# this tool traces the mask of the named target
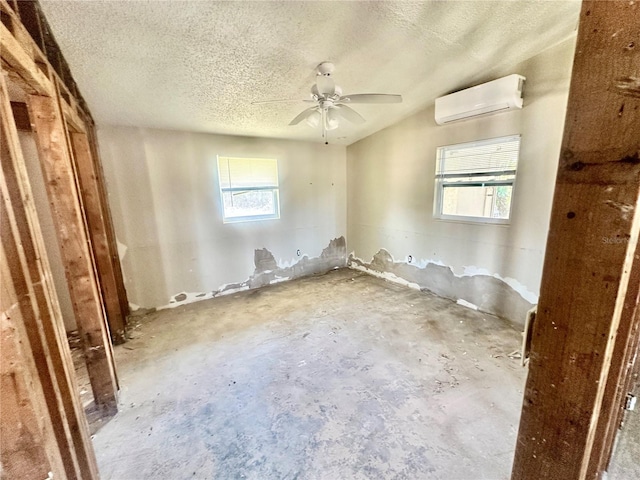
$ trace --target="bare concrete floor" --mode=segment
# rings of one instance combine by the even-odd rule
[[[626,412],[624,423],[618,435],[612,457],[611,463],[608,470],[606,480],[635,480],[640,479],[640,406],[636,406],[635,410]],[[638,397],[640,393],[640,385],[635,393]]]
[[[147,315],[134,331],[135,339],[115,349],[121,385],[121,412],[95,435],[94,441],[103,480],[172,479],[474,479],[509,479],[526,372],[509,354],[520,347],[521,333],[505,321],[464,308],[447,300],[382,281],[367,275],[346,269]]]

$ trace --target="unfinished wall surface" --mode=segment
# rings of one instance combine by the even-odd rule
[[[99,126],[98,131],[99,143],[116,233],[120,249],[127,291],[131,303],[146,308],[163,307],[211,297],[221,293],[254,287],[346,265],[346,150],[344,146],[266,139],[114,126]],[[278,162],[280,197],[280,219],[223,224],[217,169],[217,155],[227,156],[276,158]]]
[[[537,303],[554,183],[562,136],[575,39],[570,39],[502,73],[517,73],[526,76],[524,109],[441,126],[435,124],[433,106],[397,124],[352,145],[347,150],[348,206],[348,249],[352,254],[351,264],[389,278],[407,282],[446,297],[471,303],[483,310],[523,324],[528,308]],[[513,134],[522,134],[520,155],[510,225],[470,223],[438,220],[433,218],[436,147],[441,146]]]
[[[62,258],[47,194],[34,137],[31,132],[19,132],[19,138],[26,166],[28,172],[34,200],[52,274],[53,283],[55,287],[66,331],[71,331],[77,328]]]

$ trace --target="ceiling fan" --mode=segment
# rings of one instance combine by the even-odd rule
[[[331,77],[335,66],[329,62],[319,64],[316,71],[317,75],[316,83],[311,87],[311,99],[302,101],[316,104],[304,110],[291,121],[288,125],[296,125],[305,120],[307,124],[315,128],[320,125],[322,129],[322,136],[327,144],[327,132],[337,128],[343,119],[355,124],[363,124],[365,119],[347,104],[375,104],[402,103],[402,95],[373,93],[342,95],[342,90]],[[296,100],[275,100],[271,101],[257,101],[252,104],[261,104],[287,102]]]

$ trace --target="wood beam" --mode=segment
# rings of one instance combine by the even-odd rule
[[[61,103],[63,115],[67,123],[71,128],[75,132],[85,132],[86,128],[84,122],[77,113],[65,100],[61,99]]]
[[[74,161],[77,172],[85,210],[87,214],[87,221],[104,299],[106,312],[112,338],[115,344],[125,343],[125,320],[120,309],[116,276],[111,259],[108,241],[106,221],[103,215],[100,192],[98,184],[99,180],[87,135],[83,133],[70,133]]]
[[[3,250],[7,260],[1,263],[9,270],[2,275],[3,284],[10,282],[14,293],[19,294],[13,319],[18,320],[26,335],[26,340],[21,342],[29,351],[42,390],[47,411],[44,417],[52,429],[56,442],[55,448],[51,447],[51,454],[62,462],[64,471],[57,467],[51,470],[56,478],[97,478],[97,467],[88,432],[88,428],[78,393],[72,361],[43,240],[23,157],[5,83],[4,76],[0,76],[0,111],[2,122],[0,133],[0,161],[2,168],[0,187],[2,194],[2,213],[0,214]],[[13,450],[9,456],[20,458],[32,447],[23,434],[22,439],[15,447],[23,452]],[[8,478],[32,478],[23,470],[19,476],[9,474]],[[40,441],[38,436],[33,441]]]
[[[108,241],[112,266],[115,275],[121,314],[125,321],[130,313],[128,298],[125,287],[121,264],[118,250],[116,237],[108,201],[108,197],[105,184],[105,178],[100,157],[95,127],[91,118],[87,116],[85,120],[94,166],[94,171],[97,177],[97,184],[99,191]]]
[[[512,475],[513,480],[537,480],[597,478],[600,473],[588,469],[605,446],[604,438],[596,436],[600,415],[606,410],[607,386],[620,372],[620,362],[615,361],[618,335],[625,335],[625,307],[637,293],[631,274],[640,226],[640,49],[636,43],[640,37],[640,3],[624,1],[605,2],[590,0],[583,3],[581,14],[560,160],[543,272],[538,314],[534,328],[528,375]],[[639,319],[631,316],[631,330]]]
[[[52,95],[54,90],[51,80],[38,68],[34,59],[21,45],[7,28],[4,24],[0,24],[0,54],[2,59],[8,66],[10,71],[14,73],[16,78],[27,92],[34,92],[43,95]]]
[[[11,232],[4,229],[1,232],[2,240],[0,247],[0,334],[0,407],[1,416],[0,427],[0,459],[4,478],[37,478],[46,479],[49,472],[55,472],[62,478],[66,478],[63,461],[58,452],[56,440],[46,404],[45,394],[39,381],[36,368],[19,306],[21,300],[25,299],[26,292],[16,292],[8,266],[9,255],[5,252],[5,241],[16,242],[13,238],[8,238]]]
[[[630,381],[632,373],[633,362],[637,348],[638,335],[640,324],[637,317],[640,313],[640,249],[636,247],[627,293],[611,359],[610,374],[606,382],[601,411],[597,421],[595,433],[595,438],[604,440],[595,444],[590,460],[587,478],[598,478],[599,473],[607,469],[613,448],[616,435],[623,417],[626,396],[630,391]]]
[[[34,128],[40,161],[46,185],[64,265],[77,324],[83,340],[87,366],[96,404],[106,414],[114,414],[117,410],[117,384],[108,329],[104,314],[102,300],[96,276],[83,216],[82,207],[71,157],[68,146],[65,127],[59,103],[54,98],[31,95],[28,98],[29,113]]]

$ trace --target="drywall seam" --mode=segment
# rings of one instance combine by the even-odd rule
[[[454,300],[465,306],[498,316],[519,324],[524,324],[527,312],[537,301],[537,296],[527,289],[515,279],[502,277],[477,267],[466,267],[461,275],[456,275],[451,267],[444,265],[439,261],[426,260],[414,261],[396,261],[386,249],[380,249],[368,263],[355,256],[353,252],[348,256],[348,267],[412,288],[429,291],[437,295]]]
[[[171,308],[242,291],[259,288],[267,285],[271,285],[306,276],[323,273],[347,266],[346,239],[342,236],[331,240],[327,246],[318,257],[311,258],[305,254],[297,261],[287,262],[277,261],[271,252],[265,248],[254,250],[254,262],[255,268],[253,273],[247,280],[236,283],[224,284],[216,290],[208,292],[181,292],[172,296],[167,304],[156,308],[156,310]]]

